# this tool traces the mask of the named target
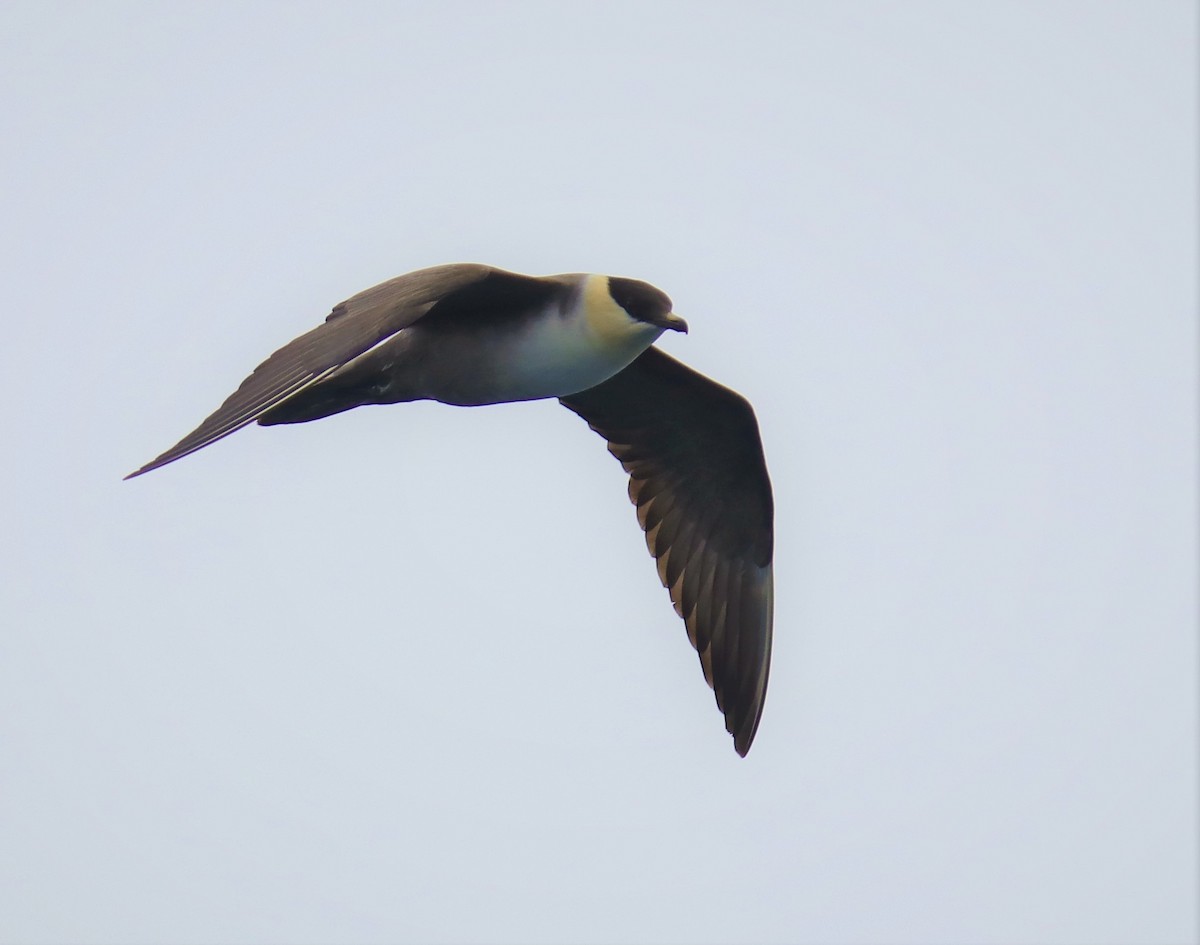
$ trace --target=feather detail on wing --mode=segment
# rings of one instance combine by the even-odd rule
[[[767,685],[773,628],[773,498],[754,412],[747,400],[652,347],[620,373],[595,387],[561,399],[562,404],[580,416],[608,442],[609,449],[630,475],[629,491],[661,580],[683,620],[740,756],[748,752],[760,721]]]

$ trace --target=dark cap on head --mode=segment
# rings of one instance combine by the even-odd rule
[[[657,288],[643,281],[619,277],[609,277],[609,291],[614,301],[619,305],[634,319],[665,328],[686,331],[686,324],[681,318],[672,315],[672,302],[666,294]]]

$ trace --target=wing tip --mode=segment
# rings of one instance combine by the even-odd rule
[[[196,451],[206,444],[184,450],[180,450],[176,447],[161,455],[123,477],[121,481],[127,481],[138,477],[176,461]]]
[[[735,750],[740,757],[746,757],[755,739],[759,721],[761,717],[761,705],[749,725],[744,725],[740,730],[732,732]]]
[[[155,460],[150,462],[122,477],[122,481],[127,481],[143,475],[166,464],[166,463]]]

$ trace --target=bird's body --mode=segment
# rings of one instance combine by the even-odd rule
[[[355,379],[365,390],[374,390],[381,399],[364,402],[383,403],[430,399],[457,406],[473,406],[557,397],[595,386],[626,366],[663,332],[663,327],[633,320],[610,298],[606,277],[580,273],[548,278],[530,287],[515,283],[512,274],[496,272],[486,275],[479,289],[493,298],[503,299],[508,305],[493,302],[483,311],[434,311],[355,358],[328,378],[330,387]]]
[[[272,354],[198,429],[127,479],[181,458],[255,421],[263,425],[305,422],[364,405],[431,399],[452,405],[471,406],[556,397],[600,433],[631,475],[630,492],[661,577],[685,623],[740,755],[748,751],[760,717],[766,688],[772,629],[772,497],[753,412],[746,400],[650,347],[665,330],[688,330],[663,292],[641,281],[591,274],[532,277],[474,264],[456,264],[413,272],[369,289],[336,306],[324,323]]]

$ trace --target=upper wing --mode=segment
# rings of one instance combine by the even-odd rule
[[[497,269],[478,264],[453,264],[429,268],[402,275],[366,290],[335,306],[325,322],[284,346],[265,360],[213,414],[179,443],[125,478],[132,478],[179,459],[251,423],[274,406],[317,381],[422,317],[440,298],[478,282]]]
[[[686,627],[740,756],[747,754],[762,712],[768,678],[773,620],[773,499],[755,416],[748,401],[651,346],[625,370],[597,386],[561,399],[562,404],[585,419],[609,444],[609,449],[631,476],[629,492],[662,581]]]

